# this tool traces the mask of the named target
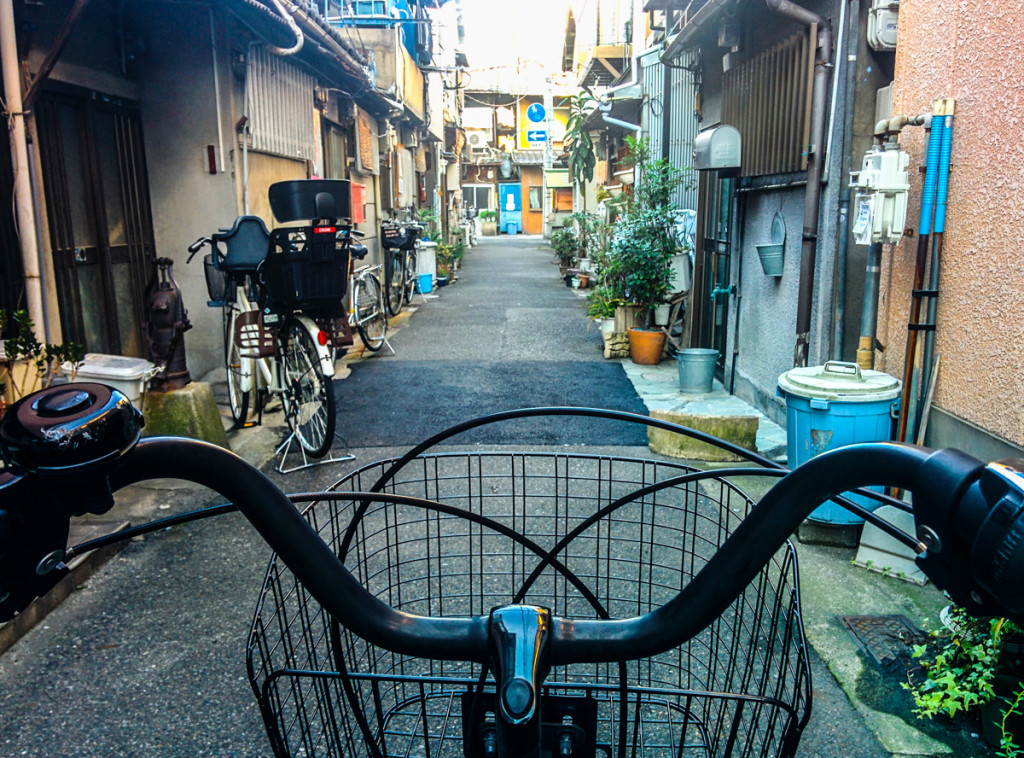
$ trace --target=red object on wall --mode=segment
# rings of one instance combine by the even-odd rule
[[[366,220],[365,206],[366,198],[366,185],[355,183],[351,183],[351,211],[352,215],[351,220],[352,224],[364,223]]]

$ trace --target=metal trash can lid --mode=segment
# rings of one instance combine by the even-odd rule
[[[850,402],[870,402],[894,399],[900,395],[901,381],[881,371],[863,370],[855,363],[830,361],[821,366],[795,368],[781,374],[778,381],[779,388],[787,393],[806,398]]]

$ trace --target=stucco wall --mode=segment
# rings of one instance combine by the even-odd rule
[[[222,16],[216,18],[220,64],[220,103],[215,103],[209,13],[205,7],[161,4],[147,5],[133,16],[147,31],[147,50],[140,62],[141,104],[157,255],[174,259],[174,275],[181,287],[193,329],[185,334],[189,371],[198,380],[212,370],[223,368],[223,330],[220,310],[207,307],[207,293],[201,255],[186,266],[187,246],[199,237],[229,226],[240,212],[236,201],[234,124],[237,118],[232,103],[233,76],[227,62],[230,49]],[[222,117],[224,173],[209,174],[205,146],[214,145],[220,158],[217,127],[218,106]]]
[[[1019,138],[1024,109],[1024,64],[1019,55],[1024,46],[1023,2],[1016,0],[977,3],[964,0],[904,0],[900,7],[894,105],[895,113],[927,113],[936,97],[956,98],[956,113],[951,158],[948,207],[937,315],[936,350],[942,361],[933,403],[948,413],[1018,445],[1024,443],[1024,372],[1021,357],[1024,352],[1024,305],[1020,293],[1024,277],[1021,229],[1024,216],[1024,142]],[[879,336],[888,349],[878,360],[883,369],[899,376],[902,372],[917,238],[906,239],[884,255],[879,313]],[[924,132],[911,128],[900,141],[911,154],[911,169],[923,163]],[[918,228],[922,177],[912,169],[908,227]]]

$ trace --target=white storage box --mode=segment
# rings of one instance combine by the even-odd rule
[[[108,354],[88,353],[73,375],[72,366],[68,361],[62,365],[61,370],[72,382],[90,382],[108,385],[124,393],[136,408],[141,410],[143,396],[149,381],[159,370],[154,364],[144,359]]]

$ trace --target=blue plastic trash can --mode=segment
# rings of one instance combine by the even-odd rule
[[[790,369],[779,377],[779,392],[786,398],[787,414],[787,449],[790,467],[794,468],[820,453],[854,443],[885,441],[891,440],[893,412],[898,405],[901,385],[900,381],[880,371],[862,370],[857,364],[833,361],[822,366]],[[862,519],[830,500],[814,510],[808,519],[821,523],[836,525],[851,525],[863,523]],[[851,496],[851,500],[871,510],[876,509],[880,503],[863,497]]]

